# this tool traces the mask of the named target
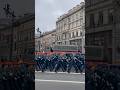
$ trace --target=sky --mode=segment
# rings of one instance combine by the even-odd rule
[[[68,12],[68,10],[72,9],[72,8],[81,2],[85,0],[35,0],[35,21],[36,27],[35,25],[36,30],[38,28],[43,32],[47,31],[51,31],[51,30],[55,29],[56,25],[57,18],[63,14]]]

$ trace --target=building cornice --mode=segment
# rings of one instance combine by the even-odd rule
[[[74,13],[75,13],[80,10],[85,8],[85,4],[86,3],[82,2],[78,5],[77,5],[71,9],[65,14],[61,15],[56,22],[56,23],[66,18],[67,17],[68,17]]]
[[[14,20],[13,24],[14,26],[15,27],[30,21],[33,20],[35,20],[35,15],[33,14],[27,14],[29,15],[24,15],[24,16]],[[2,28],[0,30],[5,30],[11,27],[12,27],[12,23],[9,24]]]

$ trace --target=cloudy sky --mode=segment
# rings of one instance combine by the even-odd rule
[[[49,31],[55,28],[56,21],[59,16],[67,12],[67,11],[81,2],[85,0],[35,0],[35,13],[36,17],[35,15],[36,21],[35,19],[36,27],[37,28],[39,27],[42,32]]]

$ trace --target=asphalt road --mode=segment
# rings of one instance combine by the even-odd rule
[[[50,72],[52,73],[48,72],[43,73],[39,72],[36,72],[35,74],[36,78],[35,81],[36,79],[35,84],[35,90],[85,90],[85,75],[83,74],[79,74],[73,73],[69,74],[65,73],[58,73]]]

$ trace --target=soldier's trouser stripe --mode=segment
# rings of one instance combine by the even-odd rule
[[[85,82],[75,81],[69,81],[57,80],[45,80],[39,79],[35,79],[36,82],[51,82],[64,83],[72,83],[81,84],[85,84]]]

